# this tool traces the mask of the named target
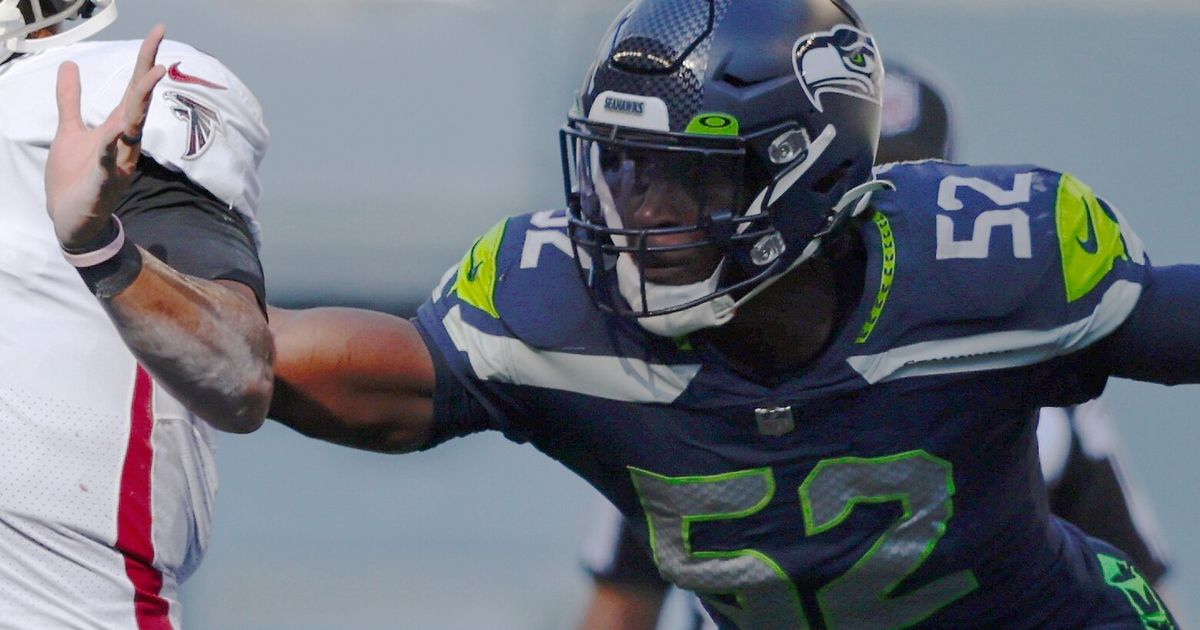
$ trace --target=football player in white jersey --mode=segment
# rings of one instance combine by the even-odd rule
[[[1091,534],[1110,541],[1129,555],[1142,574],[1162,592],[1161,580],[1168,570],[1155,518],[1145,499],[1121,472],[1116,431],[1102,403],[1093,401],[1075,407],[1042,409],[1037,433],[1042,469],[1053,511]],[[580,626],[582,630],[707,630],[717,627],[693,595],[672,587],[661,578],[648,551],[637,540],[632,527],[611,503],[598,498],[592,507],[579,558],[594,587]],[[953,159],[954,118],[949,97],[927,76],[890,58],[883,84],[881,127],[877,161],[882,163],[931,159]]]
[[[258,105],[246,87],[218,61],[183,44],[162,41],[162,26],[141,42],[82,42],[116,17],[113,0],[0,0],[0,305],[0,492],[0,626],[7,628],[177,628],[182,618],[176,588],[197,566],[209,537],[216,480],[210,428],[246,433],[261,426],[271,395],[273,346],[266,325],[254,213],[260,191],[256,170],[268,140]]]

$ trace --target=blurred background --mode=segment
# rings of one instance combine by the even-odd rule
[[[119,0],[122,17],[105,36],[136,39],[159,20],[168,24],[168,35],[218,56],[256,90],[274,138],[263,171],[264,258],[272,300],[281,304],[349,303],[407,313],[476,237],[501,216],[561,206],[557,131],[596,43],[624,0],[570,0],[548,3],[496,0]],[[309,441],[273,424],[250,436],[222,436],[219,458],[222,484],[208,558],[184,589],[185,619],[191,629],[290,629],[371,628],[559,630],[572,627],[588,588],[575,556],[593,490],[542,455],[489,434],[455,441],[427,454],[378,456]],[[873,29],[885,58],[901,58],[935,75],[953,94],[957,110],[959,158],[972,162],[1032,162],[1075,173],[1123,210],[1158,264],[1200,260],[1198,104],[1200,100],[1200,4],[1193,0],[858,0],[856,6]],[[1155,507],[1174,560],[1172,583],[1184,617],[1200,623],[1200,547],[1192,533],[1200,528],[1200,391],[1114,381],[1105,395],[1122,429],[1131,471]]]

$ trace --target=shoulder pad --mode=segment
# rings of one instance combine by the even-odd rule
[[[261,107],[252,92],[220,61],[187,45],[165,40],[159,50],[158,63],[167,66],[167,74],[154,91],[143,135],[143,152],[169,169],[180,172],[244,215],[257,235],[258,226],[255,215],[260,197],[260,185],[257,170],[265,154],[268,138]],[[84,118],[90,124],[97,124],[121,101],[137,52],[138,42],[103,42],[86,49],[90,53],[78,61],[85,76],[105,77],[98,90],[85,95]]]
[[[602,312],[592,304],[574,265],[564,212],[543,212],[503,220],[474,242],[461,262],[448,271],[431,299],[417,312],[422,325],[451,361],[460,376],[489,382],[548,388],[623,401],[670,402],[679,397],[700,370],[689,353],[679,350],[671,340],[654,339],[635,325]]]
[[[534,347],[542,349],[583,348],[589,338],[597,344],[604,344],[605,318],[592,305],[579,277],[573,259],[573,249],[566,231],[567,219],[564,211],[546,211],[504,219],[473,243],[447,280],[441,296],[464,305],[464,317],[488,330],[500,330]]]
[[[1117,212],[1074,176],[1029,165],[975,167],[935,161],[890,165],[876,175],[893,182],[897,189],[875,195],[877,231],[866,230],[870,265],[884,267],[890,256],[890,281],[885,301],[860,349],[871,353],[858,361],[878,378],[895,377],[896,372],[918,373],[923,370],[958,371],[1027,364],[1081,349],[1110,333],[1128,316],[1140,294],[1146,259],[1140,242]]]

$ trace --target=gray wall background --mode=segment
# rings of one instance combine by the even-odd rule
[[[243,77],[262,99],[274,137],[264,171],[264,259],[274,300],[296,303],[319,299],[386,306],[419,301],[478,234],[504,215],[559,206],[561,201],[556,132],[588,58],[620,0],[566,2],[537,7],[515,0],[430,2],[255,0],[119,0],[123,16],[106,36],[138,38],[157,20],[168,23],[169,35],[216,54]],[[366,454],[308,441],[274,425],[250,436],[223,436],[220,463],[223,481],[209,557],[183,592],[190,628],[280,628],[559,629],[571,626],[587,589],[574,555],[592,490],[540,454],[490,435],[462,439],[426,454],[396,457]],[[1123,209],[1158,264],[1197,260],[1200,136],[1197,127],[1200,9],[1195,2],[1108,1],[860,0],[858,7],[875,31],[885,55],[919,61],[954,88],[958,108],[960,157],[967,161],[1030,161],[1073,172]],[[1196,450],[1200,443],[1200,390],[1116,382],[1105,396],[1119,417],[1133,473],[1154,506],[1175,558],[1174,587],[1186,618],[1200,622],[1200,548],[1191,533],[1200,527]]]

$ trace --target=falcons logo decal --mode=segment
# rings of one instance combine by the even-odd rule
[[[881,103],[883,69],[872,37],[856,28],[846,25],[840,25],[831,30],[805,35],[795,43],[793,51],[793,66],[807,96],[817,110],[824,112],[821,100],[822,94],[831,92],[868,100],[877,103]]]
[[[202,156],[209,146],[214,135],[224,129],[219,112],[214,108],[200,102],[193,97],[178,92],[168,91],[163,96],[173,104],[172,113],[179,119],[188,124],[187,147],[181,159],[194,160]]]

